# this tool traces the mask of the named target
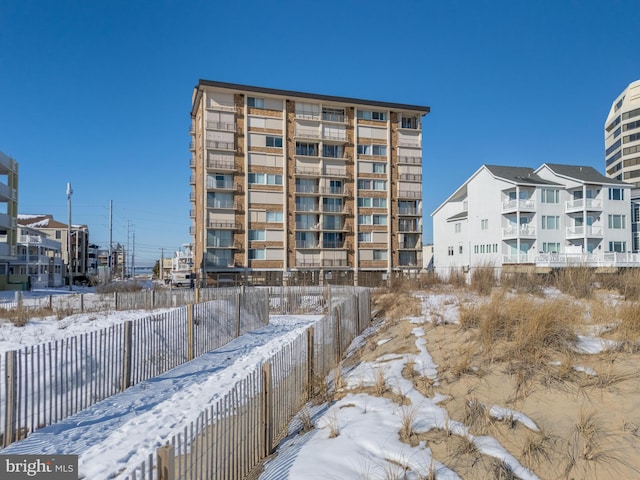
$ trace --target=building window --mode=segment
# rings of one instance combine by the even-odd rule
[[[373,250],[373,260],[375,260],[382,261],[387,260],[387,250]]]
[[[455,223],[454,228],[455,233],[460,233],[461,231],[461,223],[459,222],[457,223]]]
[[[296,155],[305,156],[318,156],[318,143],[296,142]]]
[[[357,151],[358,155],[381,156],[386,156],[387,152],[387,145],[379,145],[375,144],[369,145],[358,144]]]
[[[358,190],[386,190],[386,180],[381,180],[359,179],[358,182]]]
[[[361,243],[371,243],[372,241],[372,233],[370,232],[359,232],[358,235],[358,242]]]
[[[340,122],[344,122],[345,117],[344,113],[344,109],[340,108],[335,108],[323,107],[322,112],[322,119],[326,121]]]
[[[367,120],[374,120],[385,121],[387,120],[387,116],[386,112],[362,110],[357,110],[357,118]]]
[[[416,117],[403,116],[401,120],[401,128],[412,129],[417,129],[418,122]]]
[[[249,97],[247,99],[247,104],[249,107],[253,107],[257,108],[264,109],[264,100],[263,98]]]
[[[283,143],[282,142],[282,137],[280,136],[266,136],[266,146],[269,147],[282,148]]]
[[[481,222],[481,230],[488,230],[488,219],[482,219]]]
[[[384,163],[373,163],[373,173],[377,173],[382,174],[386,173],[386,164]]]
[[[626,242],[622,241],[610,241],[609,244],[609,251],[611,252],[615,252],[622,253],[626,252]]]
[[[620,215],[614,214],[612,215],[608,215],[608,227],[611,229],[625,229],[626,227],[626,216],[624,215]]]
[[[541,199],[542,203],[556,204],[559,203],[559,190],[555,189],[542,189],[541,192]]]
[[[375,213],[372,217],[373,223],[375,225],[387,225],[387,215],[375,215]]]
[[[543,245],[543,250],[542,248],[543,253],[559,253],[560,251],[560,243],[556,242],[544,242]]]
[[[279,211],[267,211],[266,214],[266,222],[269,223],[282,223],[283,219],[283,212]]]
[[[264,260],[266,257],[266,249],[250,249],[249,248],[248,253],[249,260]]]
[[[56,230],[55,234],[55,238],[57,239],[61,239],[61,232],[60,230]]]
[[[254,173],[248,173],[248,183],[251,184],[276,185],[282,185],[282,175],[278,174]]]
[[[624,200],[624,189],[620,188],[609,188],[608,191],[609,192],[608,196],[609,200]]]
[[[462,254],[463,252],[463,246],[461,245],[459,245],[459,249],[457,250],[459,250],[459,254]]]
[[[336,145],[326,144],[324,145],[323,146],[323,157],[332,158],[342,158],[343,154],[343,147],[340,145]]]
[[[264,241],[265,239],[265,230],[249,230],[248,237],[249,241]]]
[[[557,230],[560,228],[559,224],[560,218],[559,220],[559,216],[542,216],[542,229],[547,230]]]
[[[365,208],[387,208],[387,198],[369,197],[358,197],[357,202],[358,207]]]
[[[448,256],[453,256],[454,254],[454,248],[453,246],[449,246],[448,249]]]

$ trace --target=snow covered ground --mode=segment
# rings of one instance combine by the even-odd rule
[[[460,478],[455,472],[433,458],[431,450],[422,442],[415,447],[400,441],[399,433],[408,420],[414,433],[442,428],[469,439],[483,454],[500,459],[521,479],[537,479],[536,475],[522,465],[494,438],[487,436],[473,436],[464,425],[449,418],[446,409],[439,405],[445,398],[437,394],[432,399],[422,395],[401,373],[409,365],[420,376],[436,379],[437,369],[428,351],[423,324],[437,320],[428,313],[437,308],[448,322],[457,322],[456,313],[446,298],[425,295],[421,298],[423,315],[411,320],[415,325],[407,342],[413,342],[419,353],[384,355],[371,362],[362,362],[343,372],[345,389],[375,385],[382,371],[387,388],[410,401],[410,405],[402,405],[389,399],[362,393],[349,393],[333,404],[309,405],[308,411],[315,428],[303,434],[299,432],[302,421],[299,417],[292,422],[289,435],[280,445],[276,453],[266,464],[260,480],[301,479],[379,479],[396,478],[421,479],[433,474],[442,479]],[[204,355],[163,375],[135,386],[61,422],[38,431],[26,439],[11,445],[0,453],[78,454],[81,478],[96,480],[109,478],[115,472],[139,465],[148,455],[191,421],[206,407],[229,391],[236,382],[317,320],[320,316],[272,316],[267,327],[239,338],[218,350]],[[0,351],[35,342],[49,341],[57,335],[74,334],[112,322],[123,321],[138,313],[113,312],[103,316],[92,314],[59,321],[54,319],[33,321],[22,328],[6,325],[0,326]],[[512,416],[527,428],[535,429],[535,423],[520,413],[491,406],[492,416]],[[369,329],[352,343],[350,352],[361,345],[374,329]],[[593,345],[592,339],[584,338],[584,345]]]

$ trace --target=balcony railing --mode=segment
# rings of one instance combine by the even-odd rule
[[[317,185],[302,185],[299,184],[295,185],[295,192],[298,193],[310,193],[315,194],[319,193],[320,187]]]
[[[348,266],[348,260],[346,259],[323,259],[322,261],[322,265],[325,266],[339,266],[343,267],[344,266]]]
[[[398,158],[398,162],[399,164],[420,165],[422,164],[422,157],[412,156],[399,156]]]
[[[206,186],[208,190],[231,190],[235,191],[239,190],[239,186],[232,181],[222,181],[207,179]]]
[[[207,160],[207,169],[214,169],[222,171],[236,171],[237,169],[234,161],[230,160]]]
[[[518,237],[523,238],[536,237],[536,228],[529,226],[521,226],[520,228],[516,227],[507,227],[502,229],[502,237],[505,238]]]
[[[316,231],[321,230],[321,224],[318,222],[296,222],[296,230],[312,230]]]
[[[322,242],[322,248],[327,249],[341,249],[345,247],[345,242],[343,241],[326,241]]]
[[[529,199],[523,199],[517,200],[508,200],[503,202],[502,208],[502,212],[519,210],[524,211],[535,211],[536,207],[536,201]]]
[[[322,210],[323,212],[336,213],[344,213],[344,206],[342,205],[322,205]]]
[[[327,177],[344,177],[348,178],[351,176],[347,174],[346,169],[334,168],[326,168],[322,171],[321,175]]]
[[[602,210],[602,204],[601,200],[597,199],[588,198],[586,199],[579,199],[568,201],[566,203],[566,211],[578,210],[582,210],[585,208],[589,210]]]
[[[399,180],[401,181],[416,182],[421,182],[422,180],[422,175],[420,174],[400,174],[399,176]]]
[[[206,124],[206,128],[209,129],[223,131],[231,132],[235,132],[236,131],[236,127],[235,123],[219,122],[211,121],[207,121]]]
[[[312,131],[304,129],[300,129],[296,128],[295,132],[295,136],[297,137],[304,138],[316,139],[320,139],[321,137],[320,133],[317,131]]]
[[[235,150],[235,147],[234,142],[223,142],[219,141],[207,140],[206,143],[206,148],[211,149],[224,150],[231,151]]]
[[[320,210],[320,205],[318,204],[309,205],[296,203],[295,208],[296,211],[301,212],[319,212]]]
[[[213,201],[207,201],[207,208],[212,209],[225,209],[240,210],[241,204],[232,200],[224,201],[218,200]]]
[[[419,199],[423,196],[421,191],[413,191],[399,190],[398,193],[398,198],[415,199]]]
[[[338,142],[345,142],[347,141],[346,134],[339,134],[337,135],[333,134],[329,134],[323,131],[322,135],[322,139],[324,140],[328,140]]]
[[[398,210],[398,215],[409,216],[420,216],[422,215],[421,210],[421,208],[411,207],[400,207]]]
[[[322,115],[322,120],[324,121],[337,122],[344,123],[345,121],[345,115],[336,113],[323,112]]]
[[[242,228],[241,224],[233,222],[221,221],[209,221],[208,224],[208,228],[213,229],[239,230]]]
[[[349,194],[349,191],[343,187],[320,187],[320,192],[326,195],[339,195],[343,196]]]
[[[296,260],[296,267],[317,267],[321,266],[321,264],[320,260]]]
[[[413,233],[420,232],[421,230],[421,226],[417,224],[399,224],[398,227],[398,232],[407,233]]]
[[[305,176],[314,176],[319,177],[320,175],[320,170],[319,168],[307,167],[302,167],[296,166],[295,169],[295,173],[296,175]]]
[[[298,240],[296,240],[296,248],[301,249],[315,249],[319,248],[319,242],[316,240],[309,241],[309,240],[304,241]]]
[[[601,226],[575,226],[573,227],[567,227],[566,232],[567,237],[581,237],[585,236],[594,237],[603,237],[603,230]]]

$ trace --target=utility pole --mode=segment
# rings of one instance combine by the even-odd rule
[[[164,285],[164,270],[163,266],[164,258],[164,252],[163,254],[164,249],[162,247],[161,249],[161,258],[159,268],[159,277],[162,285],[163,283]]]
[[[111,281],[113,272],[112,246],[112,214],[113,202],[114,201],[110,200],[109,213],[109,254],[108,259],[109,277],[109,281]]]
[[[69,290],[72,291],[73,279],[73,274],[71,252],[71,223],[72,219],[71,202],[71,197],[73,192],[70,183],[67,183],[66,191],[68,203],[68,231],[67,246],[68,262],[67,269],[68,267],[68,272]]]
[[[135,279],[135,230],[133,233],[133,240],[132,259],[132,266],[131,264],[133,278]]]

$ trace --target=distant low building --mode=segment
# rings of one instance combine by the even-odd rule
[[[50,239],[41,231],[28,227],[18,226],[19,232],[17,250],[18,254],[16,259],[11,261],[9,268],[12,274],[27,277],[26,288],[52,288],[64,286],[64,263],[62,257],[61,243]]]
[[[22,226],[33,228],[42,232],[50,239],[60,242],[62,247],[62,257],[67,271],[64,277],[68,277],[70,272],[73,273],[74,281],[87,281],[89,273],[88,269],[89,261],[89,231],[87,225],[71,225],[70,231],[71,235],[69,241],[69,229],[68,225],[54,220],[52,215],[46,214],[39,214],[33,215],[23,214],[19,214],[17,220],[18,224]],[[72,255],[69,260],[69,253]]]

